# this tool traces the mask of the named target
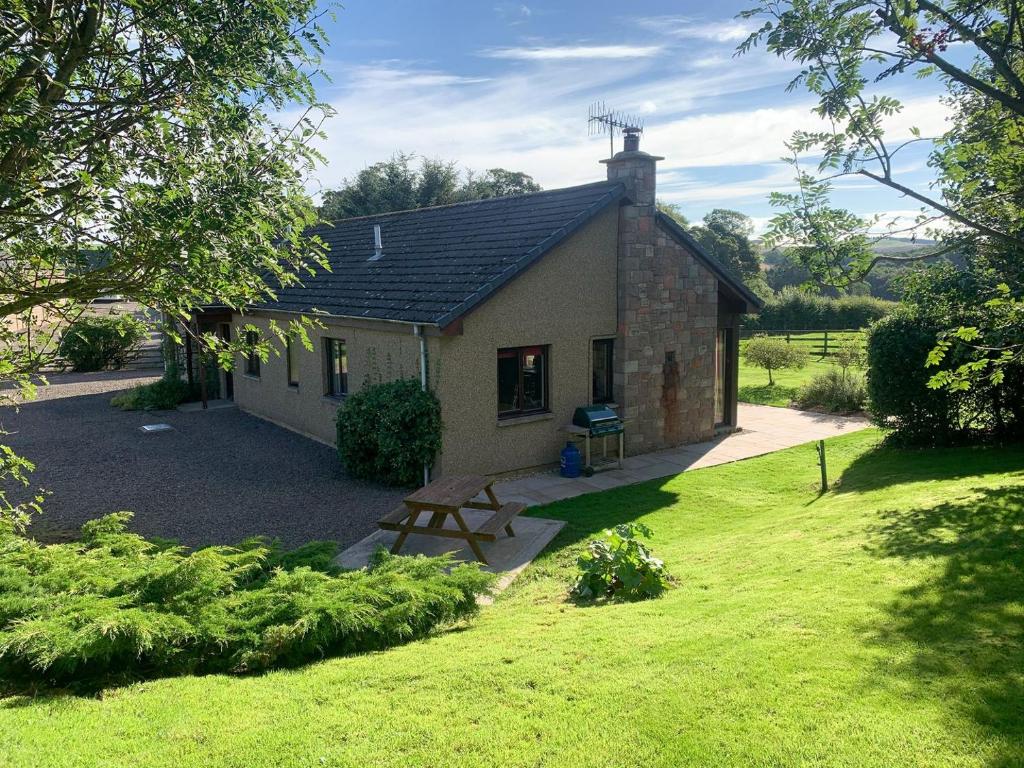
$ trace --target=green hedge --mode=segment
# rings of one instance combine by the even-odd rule
[[[125,530],[131,513],[117,513],[85,524],[80,542],[43,545],[6,529],[0,530],[0,679],[23,685],[95,685],[179,673],[244,673],[297,664],[327,656],[381,649],[425,635],[438,627],[475,614],[477,597],[489,591],[494,578],[474,564],[453,566],[448,558],[399,557],[381,551],[368,569],[343,572],[330,564],[337,547],[320,542],[286,554],[264,540],[254,539],[235,547],[218,546],[191,551],[163,542],[148,541]]]
[[[768,302],[759,314],[746,316],[743,321],[743,328],[751,330],[839,330],[864,328],[892,312],[897,303],[864,296],[850,296],[837,299],[809,294],[787,287],[777,297]]]
[[[442,423],[439,402],[433,393],[423,391],[419,381],[412,379],[401,379],[367,387],[357,393],[348,396],[337,412],[337,443],[339,456],[348,473],[354,477],[380,483],[406,487],[415,485],[421,480],[424,463],[431,467],[441,446]]]
[[[137,356],[139,347],[148,334],[149,328],[144,322],[130,315],[85,316],[76,321],[63,333],[60,344],[60,354],[75,371],[87,372],[121,368]]]
[[[1024,369],[1018,364],[1008,366],[1004,383],[996,387],[986,380],[979,380],[969,390],[953,391],[928,387],[928,382],[941,368],[926,367],[927,356],[934,347],[940,333],[948,327],[948,322],[925,316],[908,306],[873,325],[868,334],[867,350],[869,407],[877,424],[892,431],[890,438],[901,444],[927,446],[954,445],[991,437],[1017,439],[1024,436]],[[942,368],[955,368],[966,360],[953,350],[944,362]]]

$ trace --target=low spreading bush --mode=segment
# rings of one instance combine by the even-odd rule
[[[149,384],[139,385],[112,398],[110,404],[123,410],[172,410],[182,403],[197,399],[199,395],[198,386],[189,384],[175,375],[170,375]]]
[[[413,486],[421,479],[424,464],[432,465],[441,446],[442,426],[439,401],[433,393],[423,391],[419,382],[413,379],[400,379],[367,387],[347,397],[339,409],[337,417],[338,452],[346,471],[353,477],[396,486]]]
[[[814,377],[799,390],[796,400],[799,406],[804,409],[821,409],[833,412],[848,413],[862,410],[867,397],[865,383],[861,375],[834,367]]]
[[[758,314],[746,316],[743,321],[744,328],[751,330],[826,330],[861,329],[893,312],[897,303],[865,296],[845,296],[838,299],[812,294],[790,287],[783,289],[776,298],[769,300]]]
[[[654,557],[638,537],[651,538],[653,534],[648,527],[637,523],[628,523],[604,531],[605,539],[596,539],[589,542],[578,562],[581,573],[572,590],[573,595],[582,600],[591,600],[604,597],[632,600],[651,598],[659,595],[672,583],[662,561]]]
[[[139,347],[149,332],[147,324],[131,315],[112,315],[83,317],[72,324],[63,334],[60,343],[60,354],[75,371],[87,372],[121,368],[137,356]]]
[[[125,529],[131,513],[117,513],[86,524],[78,542],[44,545],[7,530],[0,534],[0,679],[39,685],[94,685],[112,681],[180,673],[243,673],[296,664],[327,656],[380,649],[423,636],[438,627],[475,614],[477,597],[489,590],[494,578],[474,564],[453,566],[449,558],[397,557],[381,551],[366,570],[342,571],[330,565],[334,545],[316,544],[290,553],[257,538],[235,547],[212,547],[189,551],[172,543],[147,541]]]
[[[769,381],[769,386],[774,386],[773,371],[784,369],[802,369],[807,365],[808,355],[806,350],[793,344],[788,343],[784,338],[764,335],[756,335],[747,341],[743,353],[744,360],[750,365],[767,370]]]

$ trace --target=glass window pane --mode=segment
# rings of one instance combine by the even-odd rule
[[[347,360],[344,340],[332,339],[326,339],[325,343],[327,370],[327,394],[331,396],[341,396],[347,393]]]
[[[289,385],[296,386],[298,383],[297,347],[300,346],[294,340],[289,338],[287,341],[287,373]]]
[[[498,414],[519,410],[518,399],[519,358],[517,353],[508,354],[504,351],[499,352],[497,373],[498,377]]]
[[[523,385],[522,410],[536,410],[545,408],[544,384],[545,378],[545,356],[541,350],[532,349],[523,352],[522,361],[522,373]]]
[[[613,401],[613,358],[614,340],[608,339],[595,340],[593,346],[593,369],[592,373],[593,383],[592,395],[594,403],[607,403]]]

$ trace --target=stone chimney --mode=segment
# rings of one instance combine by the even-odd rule
[[[614,397],[626,422],[626,453],[635,454],[708,438],[713,434],[713,359],[716,305],[714,276],[699,267],[689,253],[656,226],[656,163],[663,159],[639,150],[639,131],[624,130],[624,150],[601,162],[606,165],[608,180],[624,183],[626,200],[620,209],[617,280],[618,330],[614,360]]]
[[[607,180],[623,182],[626,186],[626,195],[635,206],[654,206],[656,194],[656,163],[665,158],[651,155],[639,149],[639,132],[634,129],[625,129],[624,134],[624,150],[601,162],[607,166]]]

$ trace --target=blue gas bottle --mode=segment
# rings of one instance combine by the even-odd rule
[[[560,475],[567,478],[575,478],[581,476],[582,466],[582,457],[580,451],[572,441],[568,441],[562,450],[560,456]]]

